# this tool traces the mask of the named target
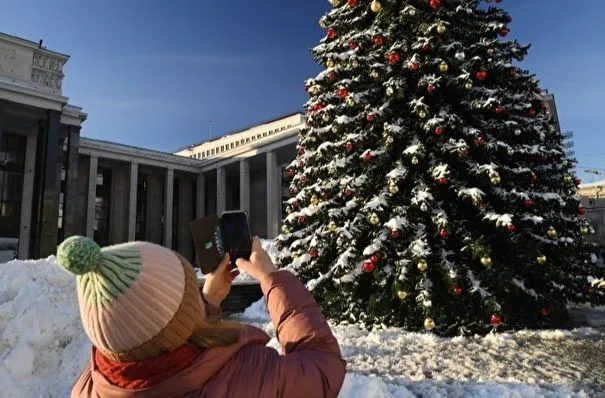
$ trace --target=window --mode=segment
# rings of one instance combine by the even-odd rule
[[[223,144],[220,148],[220,150],[222,153],[225,149],[225,147]]]
[[[246,138],[245,142],[248,143],[250,142],[250,137]]]
[[[101,246],[107,246],[109,243],[109,226],[111,186],[111,169],[99,167],[97,173],[97,180],[95,204],[94,236],[94,240]]]
[[[23,175],[26,146],[26,137],[12,134],[5,132],[0,138],[0,236],[7,237],[18,238],[19,234],[20,226],[21,205],[23,186]]]
[[[137,192],[136,215],[135,238],[137,240],[147,240],[147,227],[146,223],[147,207],[148,174],[139,174],[137,182]]]

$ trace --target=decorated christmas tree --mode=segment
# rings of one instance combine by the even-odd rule
[[[554,127],[535,77],[518,66],[530,47],[506,39],[511,19],[504,10],[473,0],[331,0],[333,8],[319,21],[326,34],[312,54],[326,69],[307,82],[307,127],[300,133],[297,159],[287,169],[292,180],[282,234],[278,238],[280,266],[291,268],[306,282],[330,319],[360,324],[402,326],[410,330],[431,330],[442,335],[488,332],[494,328],[550,327],[566,325],[568,302],[603,302],[604,292],[597,287],[603,275],[584,236],[592,232],[576,193],[579,180],[570,174],[574,161],[565,155],[561,133]]]

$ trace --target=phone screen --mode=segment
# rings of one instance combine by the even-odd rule
[[[221,219],[223,237],[225,242],[228,247],[232,262],[239,258],[249,259],[252,244],[250,231],[248,223],[246,212],[227,212],[222,214]]]

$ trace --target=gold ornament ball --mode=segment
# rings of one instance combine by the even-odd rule
[[[332,221],[328,224],[328,228],[330,232],[336,232],[338,227],[337,226],[335,222],[333,221]]]
[[[322,118],[325,122],[329,122],[331,119],[331,115],[329,113],[325,113]]]
[[[289,206],[287,206],[286,209],[286,214],[290,214],[292,211],[291,207]]]
[[[329,0],[330,4],[334,6],[337,6],[339,4],[340,0]]]
[[[369,218],[369,222],[374,225],[378,224],[381,221],[376,213],[372,213]]]
[[[376,0],[373,0],[371,4],[371,10],[376,13],[378,13],[382,8],[382,6],[380,2]]]
[[[311,198],[311,204],[315,206],[319,203],[319,200],[317,196],[315,195],[314,194]]]
[[[370,76],[373,78],[378,78],[380,76],[378,71],[377,70],[373,70],[370,72]]]
[[[425,329],[430,330],[434,329],[436,325],[435,324],[434,320],[431,318],[426,318],[424,322],[424,325]]]
[[[564,177],[564,181],[567,183],[571,183],[573,181],[573,177],[571,175],[567,175]]]
[[[585,236],[589,234],[590,231],[589,230],[586,226],[583,226],[582,228],[581,226],[580,233]]]
[[[497,185],[500,184],[501,180],[501,178],[500,177],[496,175],[496,176],[491,177],[491,182],[493,185]]]
[[[392,136],[388,136],[385,141],[385,142],[387,146],[391,146],[393,144],[394,140]]]
[[[489,48],[487,51],[488,56],[489,55],[493,55],[494,51],[494,50],[493,48]]]
[[[546,264],[547,260],[547,257],[545,255],[541,255],[536,258],[537,263],[541,265],[542,265]]]
[[[425,272],[428,268],[428,264],[426,260],[420,260],[417,265],[418,268],[421,272]]]
[[[346,105],[349,107],[351,107],[355,106],[355,102],[353,98],[349,97],[348,97],[346,101]]]
[[[386,95],[391,96],[393,96],[395,91],[394,92],[394,88],[391,86],[390,86],[386,88]]]
[[[290,230],[287,226],[283,226],[282,228],[282,232],[286,234],[289,234],[290,232]]]
[[[421,110],[418,112],[418,116],[422,119],[426,118],[427,117],[427,113],[425,111]]]
[[[449,67],[447,63],[446,62],[442,62],[439,66],[439,70],[443,73],[447,72],[449,69]]]
[[[359,62],[355,59],[351,61],[351,67],[356,68],[359,66]]]
[[[445,25],[441,24],[437,26],[437,31],[439,34],[443,34],[446,33],[447,29],[447,27]]]
[[[402,300],[404,300],[408,297],[408,293],[406,291],[400,290],[397,293],[398,298]]]
[[[333,60],[332,59],[328,59],[326,62],[326,66],[329,68],[335,67],[334,66],[335,64]]]
[[[396,194],[399,190],[399,189],[398,185],[394,182],[393,181],[389,183],[389,192],[393,194]]]
[[[473,88],[473,83],[471,81],[467,81],[464,86],[466,90],[472,90]]]
[[[411,160],[411,162],[413,165],[417,165],[419,162],[419,160],[417,156],[413,156]]]
[[[550,227],[547,232],[548,237],[549,237],[553,238],[557,236],[557,231],[552,227]]]
[[[486,267],[490,267],[492,264],[492,259],[488,256],[483,256],[480,261],[481,261],[481,264]]]
[[[327,24],[326,20],[322,18],[321,20],[320,18],[319,24],[322,29],[323,29],[327,28]]]

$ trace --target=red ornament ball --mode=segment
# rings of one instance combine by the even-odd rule
[[[507,225],[507,230],[512,233],[513,232],[515,232],[516,228],[514,224],[511,223]]]
[[[362,269],[363,272],[373,272],[376,268],[376,264],[369,260],[367,260],[363,262]]]
[[[475,139],[475,143],[477,146],[481,146],[485,144],[486,143],[485,139],[481,136],[480,136]]]
[[[288,169],[288,171],[287,172],[289,177],[293,177],[296,173],[294,169]]]
[[[523,205],[527,208],[531,207],[534,203],[532,199],[525,199]]]
[[[463,291],[464,290],[460,287],[456,287],[453,289],[454,295],[458,296],[462,295]]]
[[[299,160],[298,165],[301,169],[303,166],[304,168],[305,164],[304,160]]]
[[[500,3],[504,0],[495,0],[496,3]]]
[[[579,206],[578,211],[578,215],[581,216],[585,215],[586,213],[586,209],[583,205]]]
[[[364,160],[369,161],[372,159],[372,155],[371,152],[367,151],[369,152],[364,153],[363,158]]]
[[[283,251],[284,247],[283,245],[278,245],[278,248],[277,246],[278,251],[281,251],[279,252]]]
[[[510,32],[511,31],[507,28],[502,28],[499,33],[501,37],[507,36]]]
[[[309,255],[313,258],[317,257],[318,253],[316,249],[312,249],[309,251]]]
[[[308,179],[307,175],[305,175],[303,174],[300,179],[303,184],[307,182],[308,180]]]
[[[442,4],[441,0],[430,0],[429,3],[429,4],[431,8],[436,10],[436,9],[440,8]]]
[[[380,259],[378,255],[372,255],[370,259],[373,263],[377,263],[379,260]]]
[[[434,131],[434,135],[439,136],[441,136],[444,132],[444,128],[442,127],[436,127]]]
[[[540,314],[545,317],[551,314],[551,309],[545,306],[542,306],[540,310]]]
[[[448,181],[446,177],[441,177],[439,178],[438,178],[437,182],[441,185],[446,185]]]
[[[302,223],[305,222],[306,218],[304,215],[301,215],[297,217],[298,222]]]
[[[538,178],[538,176],[534,173],[533,172],[531,177],[532,181],[533,182],[537,182]]]
[[[299,146],[297,149],[297,154],[299,155],[303,155],[305,152],[304,148]]]
[[[356,49],[360,46],[359,45],[356,41],[353,40],[349,42],[349,47],[352,49]]]
[[[443,238],[447,238],[448,237],[448,233],[446,229],[441,229],[439,232],[439,237]]]
[[[349,93],[347,89],[342,88],[337,91],[337,95],[338,95],[340,99],[346,99]]]
[[[494,111],[498,114],[503,114],[505,112],[505,108],[502,106],[499,105],[495,107]]]
[[[387,58],[389,62],[389,63],[394,64],[398,63],[400,59],[400,57],[398,53],[396,52],[392,52],[388,54]]]
[[[518,75],[517,69],[513,68],[509,70],[509,74],[510,78],[516,78]]]
[[[373,37],[373,44],[376,46],[382,46],[384,43],[384,37],[381,35],[377,35]]]
[[[430,48],[428,44],[427,45],[426,43],[421,46],[421,51],[425,53],[429,51]]]
[[[344,196],[348,197],[352,195],[353,193],[353,191],[351,189],[347,188],[343,191]]]
[[[535,109],[533,108],[532,107],[529,111],[529,116],[531,117],[535,117],[537,113]]]
[[[367,113],[366,120],[369,122],[373,122],[375,119],[375,115],[373,113],[369,113],[368,115]]]
[[[358,1],[356,0],[348,0],[347,2],[350,7],[355,7],[357,5]]]
[[[578,186],[581,184],[581,179],[579,177],[575,177],[574,179],[574,183],[577,187]]]
[[[408,65],[408,69],[412,71],[418,71],[418,70],[420,66],[418,63],[414,62],[415,63],[411,63]]]
[[[436,91],[436,86],[432,84],[429,84],[427,87],[427,91],[428,93],[432,93]]]
[[[314,111],[316,112],[321,110],[323,109],[323,105],[320,103],[318,103],[314,105],[313,110]]]
[[[399,238],[400,234],[400,231],[396,229],[392,229],[390,233],[391,237],[396,239]]]
[[[351,152],[354,148],[353,144],[351,142],[347,142],[345,145],[345,149],[349,152]]]
[[[289,188],[289,192],[290,196],[295,196],[297,192],[298,191],[294,188]]]
[[[499,326],[502,322],[501,316],[494,314],[490,316],[489,323],[494,326]]]
[[[294,200],[292,203],[293,208],[298,208],[299,205],[299,201],[298,200]]]
[[[328,28],[327,35],[328,39],[334,39],[336,36],[336,31],[334,29],[330,28],[329,30]]]
[[[476,79],[480,81],[485,81],[488,75],[487,71],[483,70],[480,70],[476,72]]]
[[[336,76],[335,72],[331,71],[329,72],[328,72],[327,76],[328,80],[333,80]]]

